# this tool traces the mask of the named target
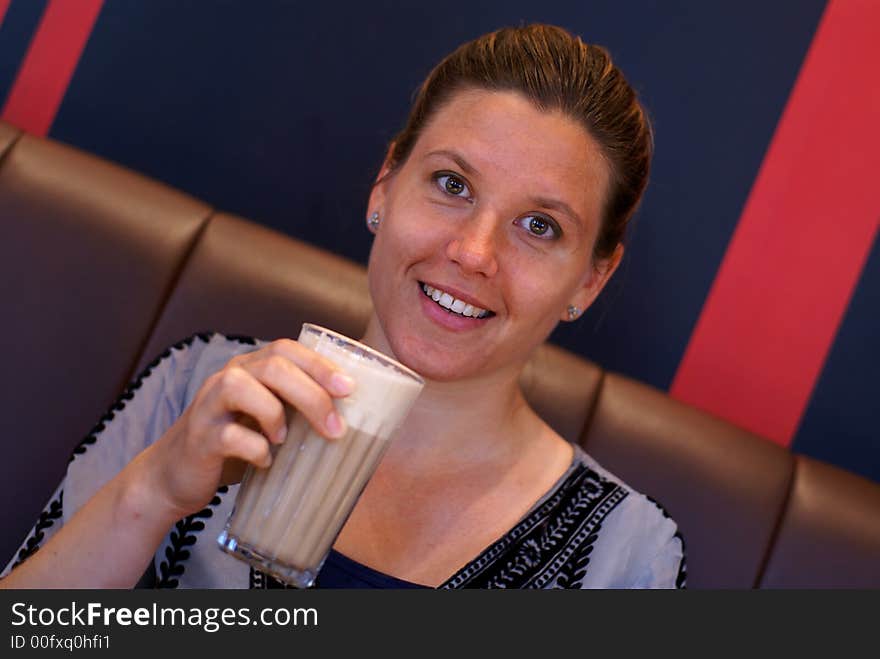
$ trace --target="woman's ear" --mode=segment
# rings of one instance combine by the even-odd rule
[[[393,156],[396,146],[396,141],[391,141],[389,145],[381,168],[376,178],[374,185],[379,183],[389,175],[393,169],[392,162],[393,164]]]
[[[623,243],[619,243],[610,257],[596,262],[590,269],[584,281],[573,297],[566,309],[561,313],[561,319],[565,321],[573,321],[580,317],[586,309],[590,307],[616,270],[622,259],[624,251]]]
[[[372,187],[369,197],[368,204],[368,215],[377,212],[381,214],[384,205],[388,180],[391,176],[393,171],[392,162],[392,156],[395,146],[395,142],[391,142],[388,148],[385,158]]]

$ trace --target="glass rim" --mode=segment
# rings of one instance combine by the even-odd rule
[[[331,336],[338,342],[343,343],[361,351],[380,362],[384,365],[390,367],[402,375],[410,378],[422,385],[426,384],[424,378],[414,371],[393,358],[367,345],[362,342],[320,325],[306,322],[302,326],[302,330],[308,331],[313,333],[324,334]]]

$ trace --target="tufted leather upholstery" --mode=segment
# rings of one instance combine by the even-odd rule
[[[296,335],[303,321],[325,324],[355,337],[363,330],[370,308],[363,267],[241,218],[218,212],[196,199],[119,166],[54,141],[31,137],[0,121],[0,297],[4,314],[0,332],[4,347],[0,433],[4,444],[0,490],[3,529],[0,556],[5,563],[30,528],[64,471],[69,454],[130,380],[164,347],[198,331],[211,330],[270,338]],[[734,426],[679,403],[661,392],[548,344],[541,348],[523,373],[522,386],[532,405],[565,437],[584,446],[601,463],[640,490],[658,499],[679,523],[687,542],[690,588],[880,587],[880,485],[840,469],[790,452]]]

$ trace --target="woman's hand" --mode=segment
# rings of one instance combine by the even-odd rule
[[[330,439],[340,437],[345,431],[345,422],[335,411],[331,398],[347,396],[354,389],[354,381],[329,360],[293,340],[278,340],[258,350],[234,357],[219,371],[206,379],[190,406],[160,440],[143,452],[137,459],[160,505],[167,506],[170,517],[177,519],[200,510],[208,504],[221,482],[234,482],[241,477],[246,462],[264,468],[272,463],[270,445],[283,443],[287,431],[286,404],[296,408],[319,433]]]
[[[293,340],[280,340],[252,353],[234,357],[225,367],[205,381],[192,403],[160,439],[133,459],[123,470],[98,490],[46,544],[0,582],[0,588],[131,588],[144,571],[171,525],[176,521],[205,507],[214,496],[227,460],[238,460],[264,467],[271,463],[270,444],[282,441],[286,433],[285,403],[298,409],[320,433],[331,439],[344,433],[344,422],[335,416],[332,399],[350,394],[355,384],[331,362]]]

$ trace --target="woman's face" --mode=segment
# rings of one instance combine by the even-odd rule
[[[381,219],[368,264],[370,291],[384,337],[373,338],[388,345],[398,359],[430,379],[447,381],[521,367],[535,347],[544,341],[572,303],[583,310],[592,302],[619,261],[620,250],[609,263],[594,263],[592,253],[609,184],[609,171],[597,142],[576,122],[557,112],[543,112],[518,93],[469,90],[457,93],[430,118],[406,162],[391,172],[384,169],[370,197],[369,213],[378,212]]]

